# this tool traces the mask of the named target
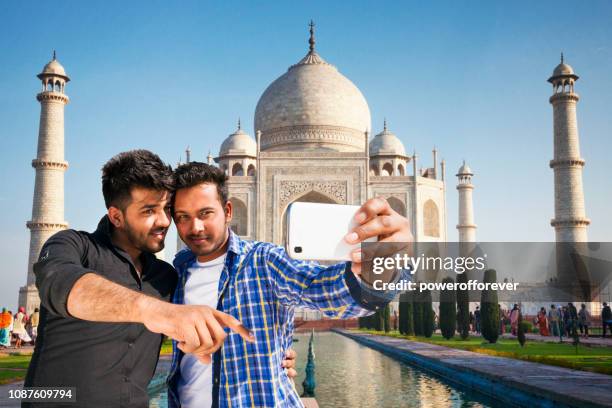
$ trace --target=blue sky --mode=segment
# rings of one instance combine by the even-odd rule
[[[63,2],[3,2],[0,8],[6,18],[0,29],[0,88],[5,96],[0,101],[0,171],[3,187],[0,191],[0,211],[4,233],[0,238],[3,284],[0,288],[0,304],[15,307],[18,287],[25,283],[29,234],[24,224],[31,216],[34,171],[29,164],[36,154],[39,108],[35,96],[41,86],[35,76],[50,59],[53,48],[72,79],[65,90],[72,100],[66,109],[66,158],[71,165],[66,175],[66,218],[75,229],[93,230],[104,209],[100,186],[100,168],[114,153],[133,148],[148,148],[174,164],[190,144],[194,159],[203,160],[210,149],[214,155],[225,137],[234,130],[238,116],[251,135],[255,103],[266,87],[307,52],[308,20],[315,19],[318,52],[358,86],[369,103],[374,134],[381,130],[384,116],[409,153],[416,149],[422,164],[431,165],[431,150],[435,144],[447,164],[448,233],[451,240],[456,239],[457,205],[454,175],[464,157],[475,172],[474,207],[480,241],[545,241],[555,239],[549,222],[553,215],[553,172],[547,165],[552,156],[552,109],[547,100],[552,91],[547,81],[562,52],[581,78],[575,88],[581,97],[578,114],[582,156],[586,159],[584,186],[591,241],[611,241],[612,217],[609,213],[612,191],[609,166],[612,124],[608,98],[612,93],[612,3],[606,1],[470,2],[234,2]]]

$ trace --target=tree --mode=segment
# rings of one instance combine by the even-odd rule
[[[373,329],[377,331],[382,331],[383,329],[383,309],[379,308],[375,313],[373,316],[374,321],[373,325]]]
[[[415,336],[423,336],[425,331],[424,328],[424,305],[425,299],[423,293],[419,292],[414,294],[413,301],[413,311],[414,331]]]
[[[487,340],[490,343],[496,343],[499,336],[500,327],[499,308],[497,292],[493,290],[484,290],[481,295],[481,331],[483,338]],[[496,271],[493,269],[489,269],[485,271],[484,278],[484,283],[491,283],[496,282]]]
[[[414,336],[415,335],[414,324],[414,303],[411,298],[410,302],[408,302],[407,307],[407,313],[406,330],[406,334],[410,336]]]
[[[469,295],[467,290],[458,290],[456,294],[457,304],[457,318],[458,330],[460,335],[463,340],[467,339],[469,336]],[[467,283],[467,272],[462,273],[457,275],[457,282],[462,282]]]
[[[444,338],[449,339],[454,336],[456,329],[456,317],[457,313],[456,308],[456,298],[455,291],[451,290],[443,290],[440,295],[440,309],[439,322],[441,333]],[[441,281],[445,284],[454,282],[452,278],[448,277]]]
[[[423,312],[422,310],[423,320],[423,335],[428,338],[432,336],[434,329],[434,313],[432,305],[432,298],[431,293],[428,289],[423,292],[423,300],[422,304]]]
[[[383,310],[382,312],[383,324],[383,329],[386,334],[390,331],[390,306],[388,303]]]
[[[413,305],[413,295],[411,292],[407,292],[400,295],[399,314],[399,330],[401,334],[408,335],[414,335]]]

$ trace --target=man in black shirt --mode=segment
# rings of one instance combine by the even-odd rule
[[[173,267],[152,255],[163,249],[165,236],[170,224],[170,200],[172,192],[172,170],[150,151],[137,150],[116,155],[103,168],[103,193],[108,213],[103,217],[94,233],[70,230],[59,232],[47,241],[34,268],[41,301],[40,322],[36,345],[25,383],[25,387],[75,387],[76,402],[66,406],[91,407],[144,407],[148,405],[147,386],[155,370],[163,336],[166,335],[178,341],[183,352],[214,353],[221,345],[226,335],[222,327],[229,327],[249,341],[253,341],[250,332],[231,316],[205,306],[173,305],[169,303],[176,284],[176,274]],[[21,406],[41,407],[39,403],[25,403]]]

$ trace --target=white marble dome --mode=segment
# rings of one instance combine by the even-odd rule
[[[370,112],[367,102],[359,89],[333,66],[324,61],[311,46],[311,51],[298,63],[290,67],[286,73],[270,84],[259,99],[255,114],[255,130],[261,131],[261,150],[324,149],[342,151],[365,151],[365,132],[370,129]]]
[[[50,62],[45,65],[42,72],[38,76],[39,78],[45,76],[53,75],[55,76],[59,76],[63,78],[67,81],[69,81],[68,77],[63,66],[58,62],[54,52],[53,58]]]
[[[575,73],[574,69],[569,65],[564,62],[563,54],[561,54],[561,59],[560,63],[554,68],[552,76],[547,81],[554,84],[559,83],[559,81],[563,81],[569,77],[575,81],[579,78]]]
[[[231,155],[244,155],[256,157],[256,141],[241,129],[239,124],[238,129],[224,140],[221,146],[219,154],[220,157]]]
[[[473,173],[470,167],[466,164],[465,160],[464,160],[462,165],[459,169],[457,176],[462,175],[473,175]]]
[[[569,65],[564,63],[560,63],[554,70],[553,75],[554,76],[574,75],[574,72],[573,68]]]
[[[395,134],[388,130],[385,123],[383,131],[375,136],[369,143],[369,155],[372,156],[388,155],[399,156],[406,156],[404,145],[401,141]]]

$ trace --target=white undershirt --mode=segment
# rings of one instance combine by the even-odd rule
[[[212,407],[212,379],[213,373],[212,364],[204,364],[191,355],[187,354],[182,357],[180,365],[180,377],[178,381],[178,390],[181,406],[185,408],[197,408]],[[184,290],[184,304],[197,305],[206,305],[216,310],[217,304],[219,279],[223,270],[226,254],[213,260],[203,263],[195,261],[188,269],[189,275]]]

